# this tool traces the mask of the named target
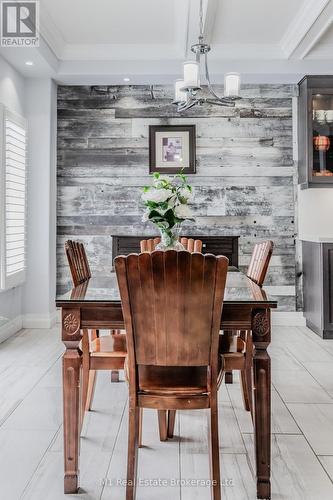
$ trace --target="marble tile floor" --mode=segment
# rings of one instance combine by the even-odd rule
[[[50,330],[23,330],[0,345],[0,498],[8,500],[74,500],[121,500],[126,497],[123,483],[126,473],[127,435],[127,387],[124,381],[111,385],[109,372],[99,372],[92,411],[86,414],[81,439],[80,494],[64,496],[63,488],[61,356],[63,351],[58,327]],[[323,341],[305,327],[274,327],[270,352],[272,360],[272,499],[277,500],[331,500],[333,496],[333,341]],[[139,453],[139,475],[142,483],[137,492],[137,500],[210,500],[210,489],[202,484],[209,476],[206,411],[178,412],[175,438],[165,443],[159,443],[156,414],[146,409],[144,416],[143,447]],[[237,377],[233,385],[222,385],[219,396],[221,474],[224,481],[223,498],[227,500],[255,499],[253,431],[250,415],[243,409],[239,383]],[[189,480],[198,480],[189,487]]]

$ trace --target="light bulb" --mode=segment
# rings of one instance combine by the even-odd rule
[[[195,61],[186,61],[184,64],[184,85],[183,89],[196,89],[196,90],[200,89],[199,67],[199,63]]]
[[[181,90],[184,86],[184,80],[180,79],[177,79],[175,83],[175,95],[174,102],[178,103],[187,101],[186,100],[186,92],[182,90]]]
[[[240,89],[240,77],[239,73],[228,73],[225,75],[224,84],[224,96],[227,97],[239,97]]]

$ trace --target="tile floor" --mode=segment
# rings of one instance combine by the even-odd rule
[[[127,383],[110,384],[109,372],[99,372],[92,412],[86,415],[81,440],[81,489],[78,495],[63,495],[62,417],[61,398],[61,355],[63,351],[58,328],[50,330],[24,330],[0,345],[0,498],[8,500],[59,500],[63,499],[116,500],[124,499],[124,488],[121,483],[126,473],[127,421]],[[328,500],[333,498],[333,341],[323,341],[305,327],[274,327],[271,347],[273,392],[272,397],[272,499],[277,500]],[[209,477],[206,411],[183,412],[178,414],[175,439],[164,444],[159,442],[156,414],[152,411],[145,411],[143,439],[145,447],[139,452],[139,478],[147,481],[138,488],[137,500],[210,500],[210,490],[202,486],[187,486],[187,479],[204,479]],[[219,400],[220,416],[221,473],[224,480],[223,498],[236,500],[255,499],[253,443],[253,430],[249,414],[243,410],[238,380],[233,385],[221,387]],[[167,480],[164,487],[152,486],[158,478]]]

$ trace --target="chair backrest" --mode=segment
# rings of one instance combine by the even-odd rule
[[[72,279],[72,282],[74,287],[86,281],[91,277],[91,273],[84,245],[78,241],[68,240],[65,244],[65,250],[69,265]]]
[[[188,238],[182,237],[181,239],[180,237],[180,242],[188,252],[197,252],[201,253],[202,251],[202,241],[200,240],[196,240],[192,238]],[[157,244],[160,243],[160,238],[156,237],[158,238],[143,240],[140,241],[140,251],[143,252],[150,252],[154,251]]]
[[[189,238],[181,237],[180,240],[181,243],[187,251],[192,252],[197,252],[201,253],[202,251],[202,241],[200,240],[196,240],[192,238]]]
[[[154,238],[153,238],[145,240],[141,240],[140,243],[140,249],[141,253],[146,252],[150,252],[154,251],[157,244],[160,243],[161,239],[158,237]]]
[[[273,242],[269,240],[256,244],[253,250],[250,263],[247,272],[247,276],[253,281],[260,286],[262,286],[264,282],[267,272],[269,264],[273,251]]]
[[[130,373],[135,374],[135,365],[172,366],[211,366],[215,374],[217,370],[218,354],[218,341],[228,262],[227,257],[181,251],[168,250],[149,253],[133,254],[115,257],[115,265],[121,298],[127,337]]]

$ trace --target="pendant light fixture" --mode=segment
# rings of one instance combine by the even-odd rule
[[[226,73],[224,80],[224,96],[221,97],[216,94],[211,84],[208,67],[208,53],[211,49],[210,45],[204,42],[203,25],[203,0],[200,0],[199,33],[198,43],[191,46],[191,50],[196,56],[196,61],[184,61],[184,74],[183,79],[180,79],[175,82],[175,97],[173,102],[177,107],[178,112],[184,111],[196,105],[201,105],[205,103],[231,107],[235,105],[235,100],[240,98],[239,94],[240,90],[240,75],[237,73]],[[203,98],[201,94],[202,89],[200,83],[200,69],[202,56],[204,59],[205,73],[205,77],[208,89],[212,97]]]

